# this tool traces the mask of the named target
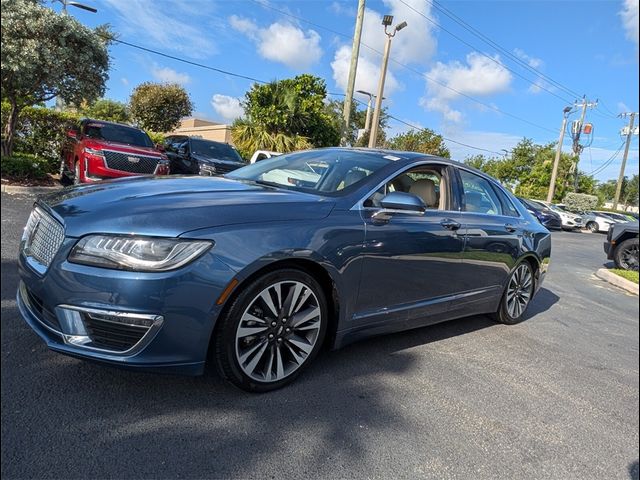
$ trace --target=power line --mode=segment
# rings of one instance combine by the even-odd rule
[[[564,103],[571,103],[572,101],[558,95],[554,92],[539,83],[528,78],[486,53],[482,51],[477,47],[471,44],[456,34],[447,29],[407,3],[403,0],[398,0],[404,5],[425,19],[429,22],[459,41],[460,42],[468,46],[499,66],[511,72],[532,85],[545,91],[551,95],[559,99]]]
[[[167,58],[190,65],[199,67],[237,78],[241,78],[263,84],[268,83],[268,82],[248,76],[232,72],[218,68],[196,62],[195,62],[171,55],[155,50],[131,43],[110,37],[109,41],[121,44]]]
[[[580,97],[580,94],[569,88],[540,71],[512,53],[507,49],[496,42],[442,5],[436,0],[426,0],[435,8],[455,22],[489,45],[498,50],[522,67],[534,73],[556,87],[575,97]]]
[[[488,109],[504,115],[539,129],[555,134],[556,132],[548,128],[518,116],[505,111],[491,104],[482,101],[474,97],[464,93],[411,67],[396,60],[391,57],[390,61],[399,66],[425,79],[476,103]],[[260,5],[288,17],[293,18],[299,21],[330,32],[346,38],[351,38],[351,36],[346,34],[310,21],[304,18],[279,9],[268,4],[265,4],[256,0],[250,0]],[[382,52],[361,41],[362,46],[379,55],[382,56]]]
[[[189,60],[152,49],[138,45],[122,40],[110,38],[111,41],[157,55],[190,65],[195,66],[226,75],[238,78],[249,80],[257,83],[264,84],[268,83],[267,81],[225,70]],[[459,145],[476,150],[494,154],[501,156],[502,153],[479,147],[474,146],[469,144],[445,137],[441,135],[444,140]],[[387,113],[388,117],[396,121],[412,128],[420,131],[425,129],[412,124],[396,117],[391,114]],[[334,96],[344,96],[344,93],[338,93],[328,92],[327,95]],[[360,100],[354,99],[358,104],[364,104]],[[503,114],[511,115],[503,111]]]
[[[600,166],[591,172],[588,176],[592,177],[600,173],[606,169],[607,167],[613,163],[625,144],[625,142],[622,142],[618,148],[611,157],[607,160]]]

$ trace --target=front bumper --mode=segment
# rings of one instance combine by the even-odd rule
[[[76,357],[119,366],[170,373],[197,375],[203,372],[211,335],[221,308],[215,301],[236,273],[210,252],[191,264],[172,272],[154,273],[127,272],[74,264],[65,261],[76,239],[67,238],[47,271],[38,273],[23,255],[19,256],[18,264],[21,283],[17,297],[18,307],[26,322],[45,342],[51,350]],[[91,343],[84,337],[65,333],[63,312],[69,309],[110,313],[152,319],[150,331],[133,349],[119,350],[108,347],[114,343]],[[115,340],[121,339],[122,331],[112,329],[101,335],[114,335]],[[35,308],[33,298],[39,299]]]

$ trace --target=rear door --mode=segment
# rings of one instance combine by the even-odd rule
[[[486,304],[491,305],[502,296],[505,283],[512,269],[520,256],[524,231],[521,216],[507,195],[491,181],[469,170],[458,168],[458,189],[461,196],[462,210],[461,214],[465,237],[463,260],[466,273],[463,280],[465,295],[456,308],[466,308],[471,304]]]

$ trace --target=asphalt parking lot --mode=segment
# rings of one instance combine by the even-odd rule
[[[639,377],[638,299],[592,276],[606,261],[602,248],[603,234],[554,232],[551,270],[541,292],[531,306],[526,321],[513,327],[498,325],[483,315],[375,339],[321,355],[307,373],[290,387],[264,395],[248,395],[221,382],[214,373],[195,378],[136,373],[96,365],[50,352],[19,316],[14,298],[17,284],[16,258],[20,234],[34,198],[2,194],[1,318],[2,382],[2,478],[487,478],[638,479]]]

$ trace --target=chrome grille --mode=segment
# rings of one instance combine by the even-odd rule
[[[218,174],[223,174],[228,173],[237,169],[241,167],[243,165],[236,165],[221,163],[215,163],[215,172]]]
[[[152,156],[146,156],[135,154],[104,150],[103,152],[107,168],[122,171],[141,174],[150,174],[154,173],[160,158]]]
[[[36,207],[32,212],[27,223],[23,236],[23,252],[26,257],[32,258],[45,267],[49,267],[54,257],[58,251],[64,240],[64,228],[60,223],[39,207]]]

